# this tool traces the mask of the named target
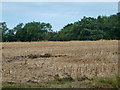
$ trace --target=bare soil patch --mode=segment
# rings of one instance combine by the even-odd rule
[[[91,80],[97,77],[113,77],[117,72],[118,74],[118,54],[120,53],[118,50],[118,43],[117,39],[112,41],[80,41],[60,42],[9,42],[3,43],[3,57],[2,64],[3,84],[8,83],[13,83],[17,84],[24,83],[46,83],[50,81],[58,81],[67,80],[69,79],[74,81],[78,79],[82,81],[87,80]]]
[[[53,55],[49,53],[44,53],[46,54],[39,54],[41,55],[33,54],[22,56],[15,56],[11,58],[6,58],[8,62],[16,60],[25,59],[31,59],[42,58],[46,58],[57,57],[55,58],[60,57],[64,57],[68,55],[60,54]]]

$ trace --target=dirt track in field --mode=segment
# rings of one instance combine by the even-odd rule
[[[80,41],[60,42],[11,42],[7,42],[2,44],[3,56],[2,65],[3,83],[25,83],[29,82],[34,83],[42,83],[47,82],[51,80],[63,79],[69,77],[71,77],[74,81],[78,78],[85,77],[89,78],[89,79],[97,77],[111,77],[115,75],[116,72],[117,74],[118,68],[118,53],[119,55],[118,48],[118,41],[106,41],[103,40],[99,41]]]

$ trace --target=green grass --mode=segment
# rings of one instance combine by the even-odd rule
[[[27,83],[23,84],[24,83],[20,84],[6,84],[1,87],[4,88],[45,88],[47,86],[44,84],[30,84],[32,83],[28,84],[29,83],[25,84]]]
[[[54,84],[61,85],[67,83],[64,81],[50,81],[50,84],[56,85]]]
[[[2,52],[2,57],[5,57],[3,53]]]
[[[37,84],[33,83],[35,84],[31,83],[19,84],[7,84],[3,85],[3,88],[120,88],[120,77],[118,75],[114,75],[116,76],[112,78],[96,78],[92,80],[87,79],[85,80],[80,81],[82,80],[74,80],[74,81],[69,78],[65,79],[58,81],[60,80],[53,81],[49,81],[46,83],[38,83],[40,84],[35,83]]]
[[[29,89],[29,86],[24,84],[6,84],[8,85],[3,85],[3,88],[23,88],[28,87]]]
[[[117,75],[116,75],[112,78],[98,78],[93,81],[96,85],[94,86],[103,87],[107,87],[116,88],[120,88],[120,77]]]

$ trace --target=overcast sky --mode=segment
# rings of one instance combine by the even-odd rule
[[[41,2],[3,2],[2,5],[2,21],[5,21],[10,29],[11,28],[15,27],[17,24],[21,23],[25,23],[24,24],[28,22],[37,21],[42,22],[49,23],[53,26],[53,30],[56,31],[60,30],[64,26],[68,24],[79,20],[84,16],[93,17],[97,17],[99,15],[103,16],[105,15],[107,16],[115,14],[118,12],[118,3],[116,2],[101,2],[103,3],[97,2],[89,2],[91,3],[85,2],[86,3],[80,2],[43,2],[45,3]]]

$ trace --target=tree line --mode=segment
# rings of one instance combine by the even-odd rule
[[[77,21],[73,23],[70,23],[63,27],[60,31],[56,32],[53,30],[52,29],[52,25],[50,23],[38,22],[29,22],[24,25],[23,23],[20,23],[12,29],[9,29],[6,24],[6,22],[4,22],[0,23],[1,25],[0,29],[2,30],[2,40],[3,42],[22,41],[24,42],[29,41],[62,41],[79,40],[98,40],[102,39],[109,40],[119,40],[120,38],[120,13],[117,13],[117,14],[109,16],[98,16],[97,18],[89,17],[85,17],[85,16],[80,20]]]

